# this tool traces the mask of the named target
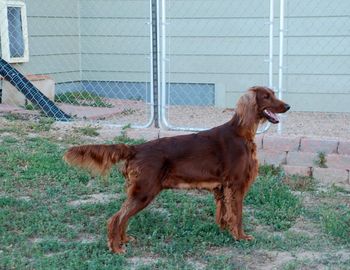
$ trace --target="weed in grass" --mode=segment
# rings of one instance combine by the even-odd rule
[[[319,167],[322,168],[326,168],[328,167],[326,163],[327,163],[327,160],[325,152],[318,152],[317,157],[314,161],[314,164]]]
[[[291,190],[298,191],[314,191],[316,187],[316,182],[314,178],[310,176],[306,176],[294,175],[291,176],[287,175],[283,178],[283,183],[290,187]]]
[[[127,109],[123,109],[121,113],[119,113],[125,116],[131,115],[135,113],[137,111],[134,109],[129,109],[131,108]]]
[[[72,104],[73,105],[89,106],[96,107],[105,107],[109,108],[113,107],[113,105],[109,103],[104,101],[101,97],[95,94],[85,91],[81,91],[77,92],[69,92],[55,95],[55,100],[56,102]]]
[[[26,120],[25,116],[22,115],[17,113],[8,113],[4,115],[4,118],[8,120],[9,121],[25,120]]]
[[[40,109],[37,105],[30,103],[27,104],[23,107],[27,110],[40,110]]]
[[[34,131],[37,132],[49,131],[50,130],[52,126],[55,121],[53,118],[47,117],[43,117],[39,118],[39,121],[29,123],[29,128]]]
[[[128,129],[132,126],[129,124],[124,126],[123,126],[121,131],[121,135],[118,136],[114,138],[113,143],[121,143],[129,145],[140,144],[146,142],[144,139],[133,139],[127,136],[127,129]]]
[[[266,167],[262,167],[263,172],[256,180],[249,192],[245,200],[248,205],[253,205],[254,209],[256,209],[256,217],[267,225],[271,225],[276,230],[285,230],[291,227],[297,218],[301,213],[302,206],[299,198],[292,194],[288,186],[283,183],[283,173],[273,167],[269,173]]]
[[[87,126],[73,129],[77,132],[82,134],[86,136],[95,137],[99,135],[99,134],[98,130],[102,128],[98,127],[94,127],[90,125]]]
[[[350,244],[350,211],[347,205],[340,205],[335,208],[322,207],[319,212],[320,217],[320,221],[323,229],[327,234],[335,238],[338,242]]]
[[[336,193],[338,192],[346,194],[350,194],[350,191],[345,189],[345,188],[338,186],[334,184],[332,184],[330,188],[332,192]]]

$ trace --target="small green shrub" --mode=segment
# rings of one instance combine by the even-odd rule
[[[104,101],[101,97],[95,94],[86,91],[83,91],[79,92],[69,92],[55,95],[55,101],[61,103],[65,103],[75,105],[87,106],[98,107],[109,107],[107,108],[113,107],[113,105]]]
[[[325,152],[318,152],[317,158],[314,160],[314,164],[319,167],[322,168],[326,168],[328,167],[326,163],[327,163],[327,160]]]

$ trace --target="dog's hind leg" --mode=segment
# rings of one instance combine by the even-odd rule
[[[129,238],[126,234],[127,223],[129,219],[147,206],[154,198],[158,194],[160,190],[154,190],[146,192],[143,186],[138,186],[135,184],[129,187],[128,198],[123,204],[120,210],[113,216],[109,219],[107,227],[108,227],[108,245],[110,250],[115,253],[123,253],[125,252],[122,245],[127,242]]]
[[[226,210],[224,198],[223,188],[221,187],[219,187],[213,190],[216,206],[216,222],[219,226],[221,229],[225,229],[228,225],[226,219],[225,221]]]

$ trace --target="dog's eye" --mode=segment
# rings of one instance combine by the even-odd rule
[[[264,98],[265,99],[269,99],[270,96],[269,95],[265,95]]]

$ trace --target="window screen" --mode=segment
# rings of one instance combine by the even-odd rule
[[[24,55],[24,50],[25,48],[22,28],[21,9],[20,7],[8,7],[7,11],[8,19],[9,44],[10,50],[10,57],[23,57]]]

